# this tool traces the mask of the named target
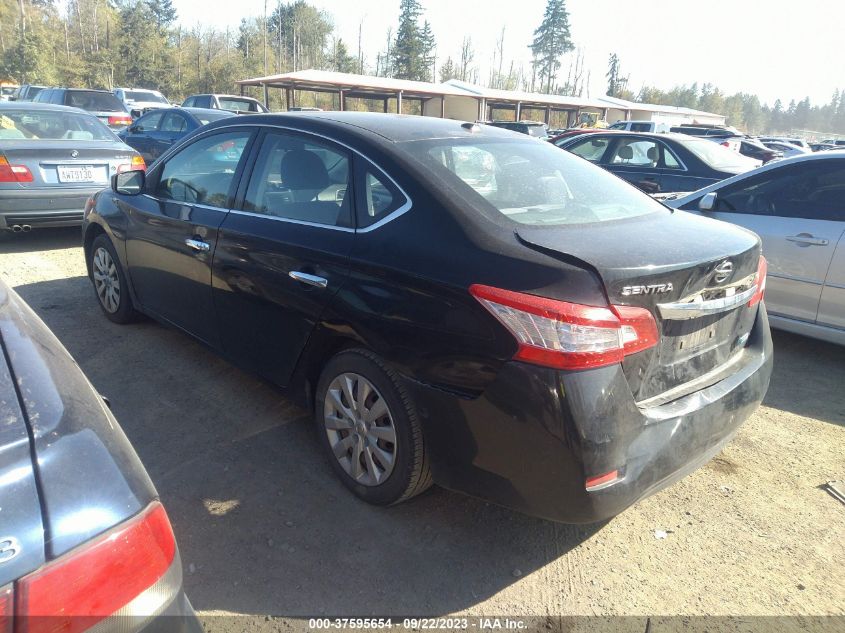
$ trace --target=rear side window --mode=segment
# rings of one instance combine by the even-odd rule
[[[666,212],[665,208],[645,194],[605,170],[581,160],[549,143],[541,143],[531,139],[453,138],[398,143],[428,170],[451,185],[470,200],[475,199],[480,208],[491,208],[514,222],[532,225],[580,224],[629,218],[656,212]]]
[[[358,164],[358,176],[356,180],[357,208],[357,223],[359,228],[363,228],[373,225],[404,206],[409,202],[405,196],[391,180],[379,170],[362,159]]]
[[[351,227],[350,159],[347,153],[332,146],[291,134],[273,132],[266,135],[256,161],[244,201],[244,210],[279,218],[329,226]]]
[[[212,135],[199,139],[175,154],[164,166],[155,191],[157,196],[169,200],[188,203],[194,203],[223,208],[229,208],[229,193],[233,179],[247,143],[251,135],[250,131],[243,130]]]
[[[174,132],[179,133],[185,131],[187,128],[187,120],[182,116],[174,112],[170,112],[165,115],[160,127],[160,130],[164,132]]]

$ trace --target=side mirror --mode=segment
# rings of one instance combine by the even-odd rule
[[[702,197],[699,201],[698,206],[699,210],[704,211],[712,211],[715,209],[717,200],[717,192],[709,192]]]
[[[140,194],[143,191],[145,183],[145,171],[126,171],[112,176],[111,181],[111,187],[113,191],[120,194],[132,196]]]

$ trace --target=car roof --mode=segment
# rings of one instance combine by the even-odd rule
[[[656,132],[640,132],[621,130],[600,129],[602,130],[589,129],[591,130],[585,130],[584,134],[572,135],[566,141],[574,140],[583,136],[588,136],[592,137],[598,134],[605,134],[613,136],[638,137],[652,139],[665,139],[688,142],[692,139],[703,140],[703,137],[671,132],[666,133]]]
[[[0,102],[0,110],[33,110],[46,111],[69,112],[93,116],[90,112],[76,107],[52,104],[49,103],[25,101],[23,102],[17,101],[11,102]]]
[[[250,114],[248,118],[249,124],[282,125],[297,125],[308,124],[300,129],[327,132],[340,131],[348,133],[371,133],[391,142],[399,142],[443,138],[464,138],[469,137],[510,139],[521,138],[525,135],[494,126],[478,125],[471,122],[433,117],[370,112],[350,112],[330,111],[326,112],[298,112],[267,114]],[[232,120],[227,118],[223,121],[211,122],[209,126],[219,127],[233,124]]]
[[[814,161],[837,159],[845,159],[845,149],[839,150],[830,150],[823,152],[817,152],[809,154],[801,154],[767,163],[754,169],[717,182],[670,201],[672,207],[680,207],[708,192],[718,190],[726,186],[753,176],[796,163]]]

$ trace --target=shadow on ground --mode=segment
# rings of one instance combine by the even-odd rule
[[[773,330],[774,352],[774,369],[769,389],[763,403],[767,406],[823,421],[845,426],[845,347],[783,331]],[[824,393],[827,397],[820,398],[818,393]]]
[[[5,231],[0,231],[0,252],[7,253],[21,253],[58,250],[82,245],[81,227],[65,227],[67,228],[43,229],[36,229],[26,233],[13,233]]]
[[[520,576],[535,572],[594,534],[600,528],[565,526],[537,520],[438,488],[395,508],[375,508],[358,501],[335,479],[316,442],[308,416],[265,382],[238,370],[186,336],[150,321],[124,326],[113,325],[101,315],[88,279],[77,277],[15,288],[70,350],[99,391],[110,398],[114,412],[147,467],[171,516],[181,551],[187,592],[197,610],[223,610],[243,613],[299,615],[332,614],[439,614],[468,609],[508,586]]]

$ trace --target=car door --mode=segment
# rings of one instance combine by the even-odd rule
[[[152,151],[152,145],[153,141],[152,136],[161,121],[163,116],[163,112],[157,111],[153,111],[142,116],[128,128],[124,138],[125,142],[139,152],[149,165],[156,156]]]
[[[219,347],[211,295],[211,266],[220,226],[226,216],[239,180],[248,146],[255,132],[254,128],[241,127],[234,130],[215,130],[199,137],[155,168],[147,179],[145,195],[135,196],[127,201],[126,255],[129,275],[138,301],[143,309],[189,332],[210,345]]]
[[[605,157],[601,163],[603,167],[631,183],[647,193],[655,193],[661,191],[660,149],[657,142],[651,138],[635,137],[621,137],[616,139],[610,151]]]
[[[182,113],[171,110],[164,112],[157,128],[150,133],[150,152],[152,160],[156,159],[168,150],[172,145],[186,134],[189,128],[189,124],[187,119]]]
[[[223,348],[228,356],[279,384],[287,384],[301,352],[329,300],[343,284],[348,275],[348,259],[355,235],[352,217],[351,157],[347,149],[319,138],[288,131],[267,130],[257,145],[249,177],[242,180],[239,208],[230,212],[221,226],[213,266],[214,303],[217,313]]]
[[[806,161],[788,164],[748,178],[719,190],[713,217],[741,225],[757,233],[763,239],[763,251],[768,261],[766,303],[770,313],[810,322],[816,321],[822,293],[835,250],[845,227],[841,211],[842,197],[845,193],[845,159]]]

